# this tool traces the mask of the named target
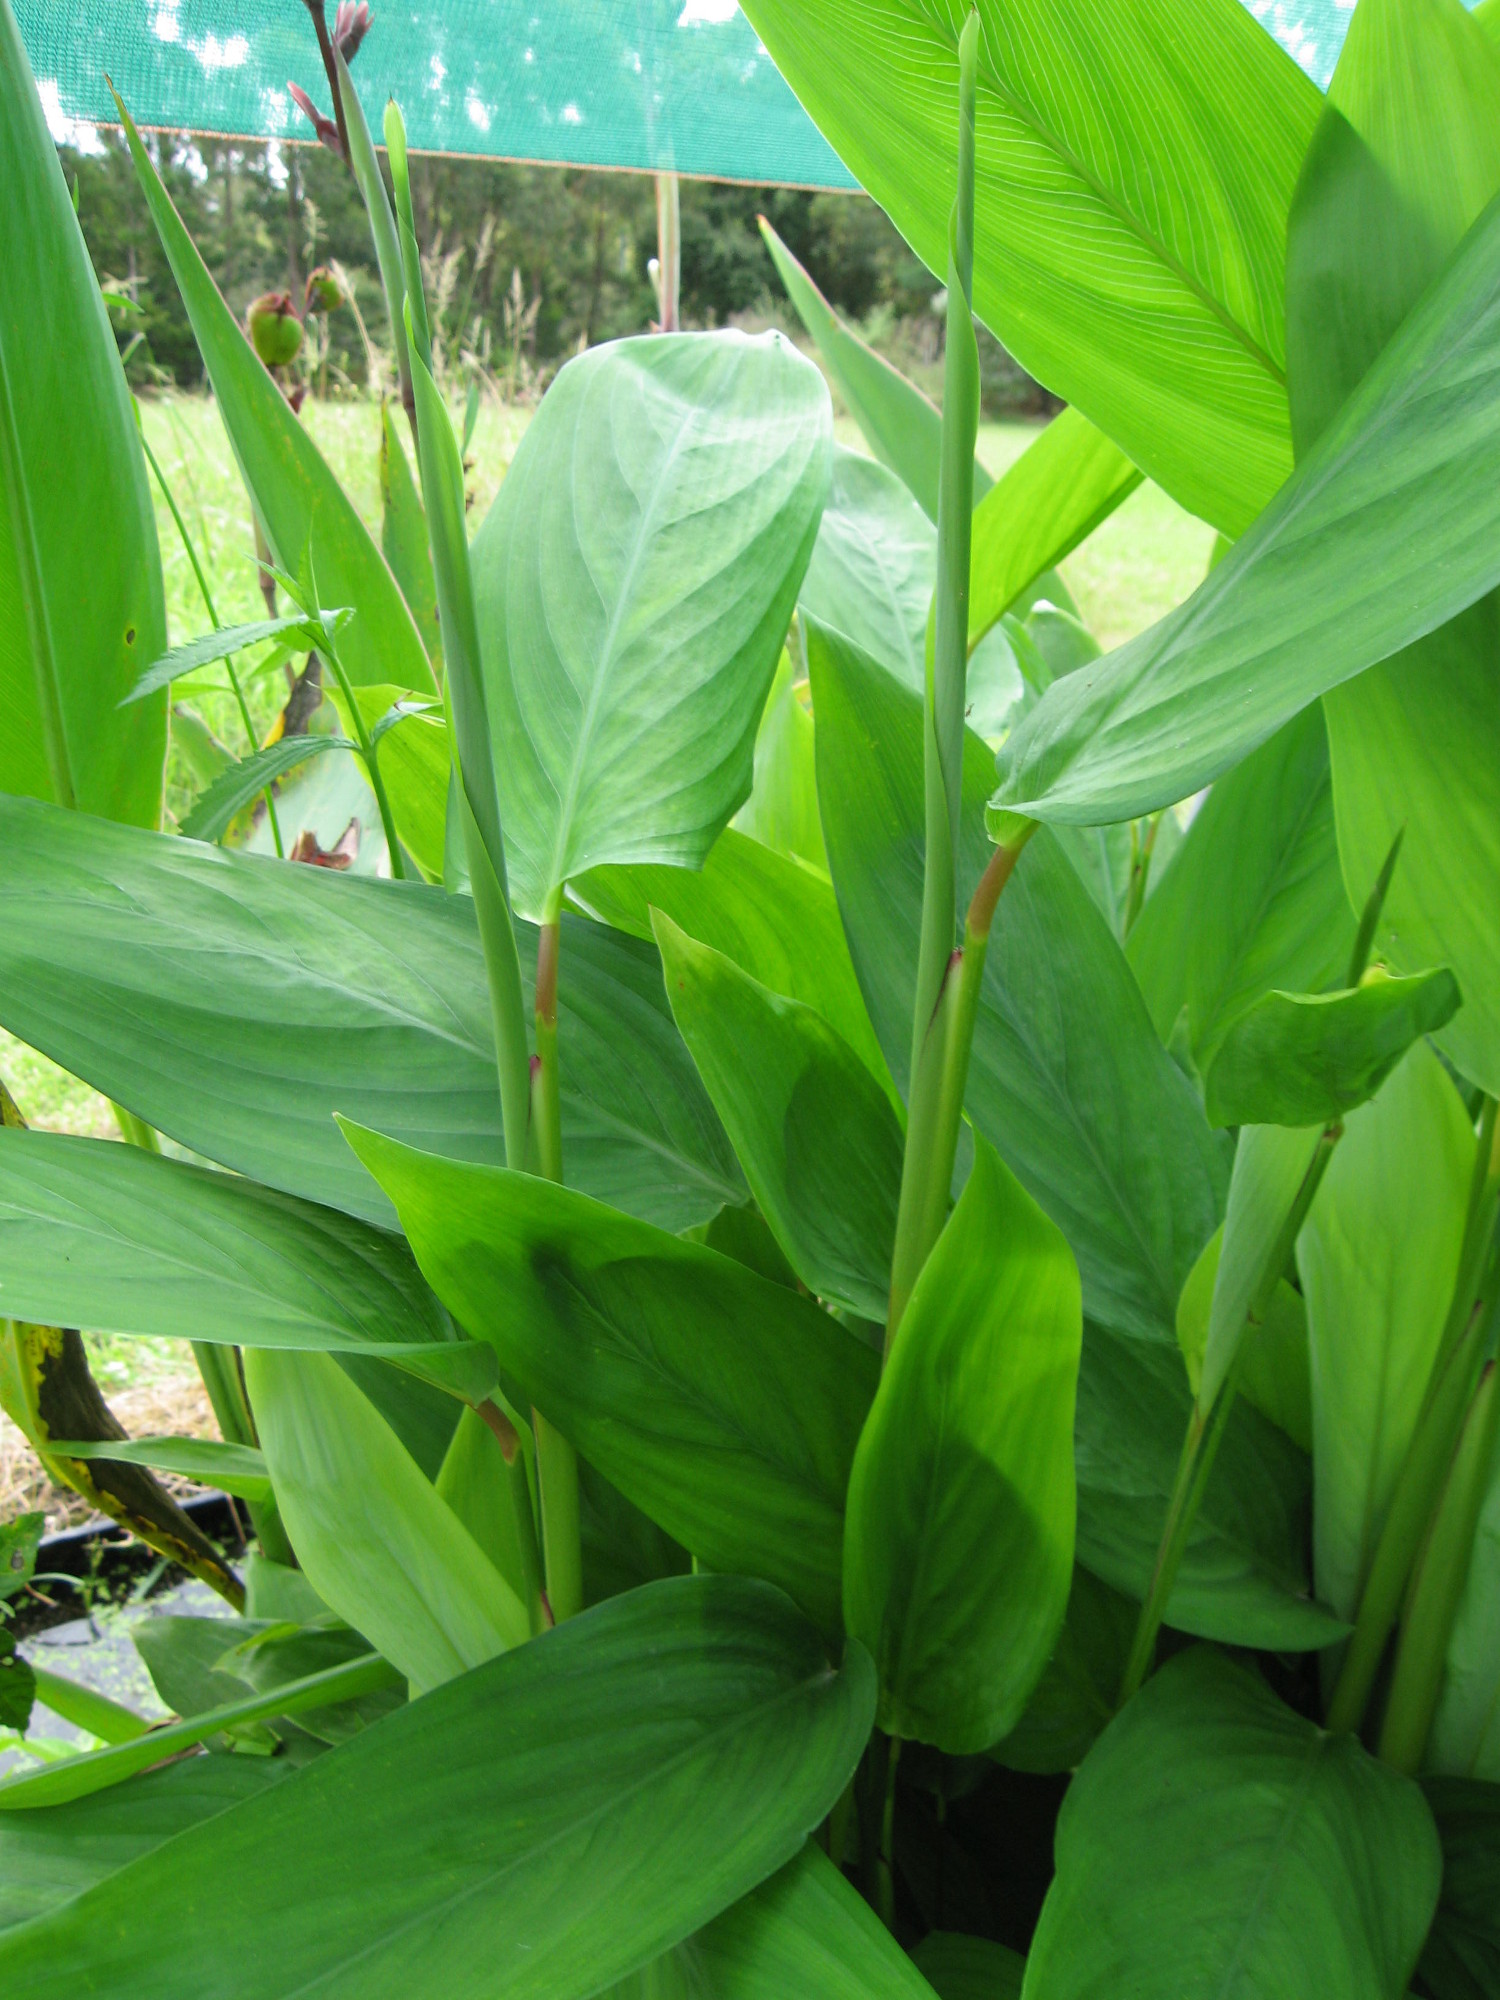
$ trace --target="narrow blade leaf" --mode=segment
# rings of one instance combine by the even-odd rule
[[[151,162],[130,114],[117,100],[141,187],[193,328],[235,456],[280,569],[297,576],[309,554],[320,588],[332,603],[348,606],[357,614],[341,642],[341,659],[353,682],[434,686],[426,655],[396,581],[344,491],[229,310]]]
[[[217,841],[243,809],[259,797],[272,782],[330,750],[355,751],[356,745],[345,737],[320,734],[280,737],[276,742],[231,766],[197,799],[179,825],[183,836],[207,842]]]
[[[366,1397],[328,1356],[251,1351],[245,1357],[246,1385],[282,1517],[305,1575],[324,1602],[379,1649],[421,1694],[523,1642],[530,1636],[530,1613]]]
[[[147,826],[161,819],[167,706],[161,697],[124,716],[116,705],[166,643],[165,605],[155,523],[140,442],[116,343],[9,0],[0,7],[0,182],[6,190],[0,234],[0,554],[0,789]]]
[[[892,366],[842,324],[806,271],[762,216],[761,233],[789,295],[838,390],[878,460],[898,476],[932,523],[937,521],[941,442],[941,416],[934,404]],[[989,473],[975,458],[974,495],[977,502],[992,484]],[[946,267],[946,225],[944,221],[942,259],[931,268]]]

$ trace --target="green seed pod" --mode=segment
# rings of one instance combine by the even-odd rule
[[[327,266],[319,266],[308,275],[305,291],[305,312],[331,313],[345,303],[345,296],[336,278]]]
[[[290,295],[284,292],[263,294],[252,302],[248,314],[249,336],[257,354],[268,367],[286,366],[296,358],[303,342],[303,326],[294,308]]]

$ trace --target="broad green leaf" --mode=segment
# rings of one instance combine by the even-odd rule
[[[1333,100],[1324,109],[1302,167],[1287,224],[1287,365],[1293,441],[1299,457],[1310,448],[1368,369],[1464,231],[1462,227],[1445,242],[1438,241],[1401,194],[1383,163]],[[1367,8],[1360,36],[1346,38],[1341,70],[1345,82],[1371,46],[1364,29],[1383,14],[1386,29],[1432,14],[1426,0],[1389,5]],[[1411,111],[1412,90],[1390,91],[1393,78],[1381,78],[1381,92]]]
[[[511,1412],[517,1436],[509,1459],[483,1417],[471,1408],[463,1411],[435,1481],[437,1490],[525,1606],[535,1628],[540,1628],[542,1569],[532,1494],[535,1455],[529,1423],[519,1412]]]
[[[927,626],[936,575],[936,532],[898,480],[874,461],[835,447],[833,483],[799,602],[803,611],[844,636],[919,694],[925,687]],[[1038,581],[1030,566],[1039,548],[1044,551],[1056,501],[1048,508],[1048,473],[1066,471],[1053,453],[1013,489],[1009,482],[1054,435],[1049,427],[974,516],[973,589],[984,591],[987,614],[982,626],[971,615],[966,715],[978,735],[1003,734],[1021,684],[1013,629],[995,630],[1002,611]],[[1114,449],[1090,433],[1102,451],[1118,459]],[[1021,586],[999,601],[1019,575]],[[1064,444],[1070,429],[1063,414]],[[995,505],[1003,491],[1005,507]]]
[[[424,1156],[379,1135],[346,1127],[351,1144],[390,1196],[424,1272],[452,1311],[494,1343],[502,1368],[590,1462],[707,1566],[764,1575],[790,1592],[829,1629],[837,1626],[844,1497],[853,1449],[879,1373],[875,1353],[807,1300],[730,1260],[536,1178]]]
[[[282,570],[298,576],[310,557],[322,599],[353,609],[355,616],[341,640],[340,656],[352,682],[430,688],[434,685],[427,658],[398,585],[350,501],[227,307],[153,166],[127,109],[118,105],[146,202],[186,308],[232,449],[275,560]]]
[[[985,969],[966,1102],[969,1117],[1066,1237],[1079,1265],[1088,1315],[1130,1334],[1170,1342],[1181,1283],[1218,1221],[1225,1169],[1192,1090],[1159,1043],[1121,949],[1055,841],[1045,832],[1032,840],[998,907]],[[922,889],[923,797],[920,700],[851,646],[808,622],[816,715],[819,792],[836,893],[868,1012],[897,1082],[905,1084]],[[959,900],[965,903],[992,851],[982,827],[991,756],[974,736],[967,736]]]
[[[1351,895],[1365,895],[1397,831],[1405,829],[1401,854],[1376,934],[1376,949],[1394,968],[1411,973],[1438,963],[1453,967],[1465,1004],[1435,1038],[1461,1071],[1492,1093],[1500,1092],[1500,956],[1493,913],[1500,898],[1500,600],[1492,594],[1420,643],[1325,698],[1339,846]]]
[[[1145,0],[1028,0],[1017,8],[982,0],[975,211],[974,311],[1031,373],[1084,413],[1190,511],[1238,534],[1283,480],[1291,461],[1283,377],[1283,261],[1288,204],[1321,105],[1316,88],[1248,13],[1224,0],[1193,0],[1174,9],[1170,38]],[[906,0],[750,0],[746,11],[776,63],[827,138],[935,274],[945,272],[957,118],[957,41],[963,17]]]
[[[1065,1616],[1050,1660],[1017,1726],[987,1750],[990,1757],[1010,1769],[1047,1775],[1074,1769],[1113,1717],[1139,1614],[1139,1606],[1092,1575],[1087,1569],[1075,1566]]]
[[[970,1177],[912,1292],[854,1457],[845,1526],[844,1605],[846,1626],[870,1648],[881,1683],[881,1727],[957,1755],[981,1753],[1015,1726],[1053,1651],[1071,1586],[1076,1506],[1072,1434],[1082,1327],[1078,1273],[1066,1241],[981,1139]]]
[[[1247,1340],[1239,1365],[1237,1391],[1309,1453],[1312,1447],[1310,1370],[1306,1310],[1301,1295],[1283,1278],[1278,1284],[1263,1323]],[[1200,1387],[1212,1307],[1224,1238],[1222,1229],[1211,1238],[1182,1289],[1177,1316],[1178,1341],[1188,1370],[1189,1385],[1196,1396]]]
[[[542,1583],[528,1461],[532,1455],[526,1448],[530,1424],[516,1422],[519,1445],[509,1462],[496,1436],[474,1408],[464,1408],[434,1484],[439,1495],[465,1527],[529,1613],[536,1613]]]
[[[1306,1565],[1310,1476],[1306,1458],[1285,1434],[1238,1400],[1231,1412],[1167,1611],[1168,1625],[1225,1643],[1279,1651],[1310,1651],[1335,1643],[1348,1629],[1310,1597]],[[1179,1355],[1087,1325],[1079,1379],[1077,1433],[1078,1561],[1115,1589],[1142,1600],[1149,1586],[1193,1404]]]
[[[875,1078],[822,1015],[800,1001],[775,994],[721,953],[695,941],[659,912],[656,927],[667,992],[678,1026],[735,1149],[756,1202],[799,1278],[815,1293],[878,1323],[885,1316],[902,1168],[903,1134],[895,1113]]]
[[[1209,1120],[1217,1125],[1275,1124],[1289,1128],[1333,1121],[1370,1099],[1413,1042],[1442,1028],[1461,1005],[1457,982],[1446,967],[1407,976],[1376,975],[1352,989],[1325,994],[1267,993],[1231,1025],[1204,1079]]]
[[[941,434],[941,414],[926,396],[842,323],[802,266],[762,216],[760,229],[778,272],[839,393],[878,460],[898,476],[931,522],[937,523]],[[974,497],[978,501],[992,485],[989,473],[975,458]],[[942,217],[941,254],[930,268],[947,270],[947,206]],[[953,66],[954,102],[958,96],[956,55]],[[952,192],[948,186],[944,199],[951,204]],[[951,148],[947,169],[951,177]]]
[[[1231,1021],[1271,988],[1315,993],[1346,978],[1356,922],[1343,886],[1334,831],[1326,737],[1320,705],[1314,703],[1212,787],[1158,891],[1147,899],[1126,950],[1164,1043],[1186,1007],[1190,1050],[1200,1067],[1208,1065]]]
[[[0,1023],[186,1147],[256,1179],[388,1225],[392,1210],[340,1140],[332,1116],[339,1110],[429,1147],[497,1162],[503,1157],[491,1018],[472,900],[431,888],[295,867],[119,829],[19,801],[0,802]],[[746,1192],[731,1150],[669,1015],[655,950],[593,924],[565,917],[559,1023],[565,1157],[575,1185],[673,1229],[701,1220]]]
[[[379,464],[382,505],[381,546],[386,559],[406,601],[426,651],[435,668],[441,665],[442,649],[435,581],[425,513],[398,428],[397,410],[387,401],[381,409],[382,429]]]
[[[1448,1647],[1441,1690],[1428,1744],[1427,1768],[1449,1775],[1485,1779],[1500,1785],[1500,1453],[1497,1449],[1491,1463],[1463,1591]]]
[[[816,791],[813,723],[796,684],[789,656],[782,654],[755,738],[753,781],[749,798],[734,817],[731,826],[776,852],[826,872],[827,859],[819,817]]]
[[[1136,816],[1191,794],[1250,751],[1311,701],[1452,619],[1500,581],[1500,484],[1492,476],[1500,449],[1500,204],[1486,211],[1281,491],[1188,601],[1085,675],[1057,682],[1002,750],[996,807],[1086,823]]]
[[[878,462],[836,445],[830,493],[800,596],[799,605],[822,624],[838,631],[916,691],[924,688],[926,634],[936,572],[936,530],[902,483]]]
[[[246,807],[254,802],[272,782],[328,751],[353,751],[356,746],[345,737],[315,733],[282,738],[234,764],[201,793],[179,825],[183,836],[207,842],[217,841]]]
[[[1054,594],[1059,579],[1049,579],[1049,596],[1033,605],[1025,617],[1025,631],[1032,643],[1031,655],[1018,655],[1027,661],[1027,677],[1040,693],[1055,680],[1099,658],[1102,649],[1069,600]],[[1046,671],[1037,673],[1038,658]]]
[[[738,1262],[770,1281],[797,1290],[799,1280],[760,1212],[753,1206],[726,1205],[708,1222],[683,1233],[686,1237]]]
[[[860,1648],[834,1673],[819,1640],[778,1593],[739,1577],[694,1577],[659,1584],[581,1615],[536,1642],[436,1690],[253,1799],[199,1825],[191,1841],[143,1855],[36,1922],[0,1938],[0,1978],[30,2000],[60,2000],[88,1979],[116,2000],[213,1993],[231,1965],[237,2000],[277,2000],[310,1986],[333,2000],[400,1992],[411,2000],[585,2000],[701,1927],[793,1856],[851,1777],[873,1718],[873,1674]],[[222,1886],[254,1871],[255,1895],[221,1898]]]
[[[155,1728],[131,1740],[67,1759],[61,1763],[0,1778],[0,1816],[67,1804],[116,1785],[231,1728],[252,1724],[272,1716],[319,1708],[367,1694],[389,1685],[394,1677],[391,1664],[374,1654],[323,1670],[298,1682],[280,1684],[269,1692],[239,1698],[220,1707],[207,1709],[185,1720]]]
[[[811,1839],[798,1858],[664,1958],[653,1962],[602,1996],[600,2000],[785,2000],[792,1994],[799,2000],[933,2000],[933,1991],[864,1900]]]
[[[688,1573],[692,1558],[587,1461],[579,1461],[580,1508],[585,1604],[592,1604],[668,1576]]]
[[[854,973],[835,898],[825,875],[730,828],[723,833],[699,872],[651,864],[593,870],[574,886],[581,901],[607,923],[652,941],[651,909],[659,909],[690,936],[726,955],[762,985],[817,1010],[857,1053],[890,1093],[895,1094]]]
[[[1500,57],[1457,0],[1367,0],[1343,48],[1326,112],[1294,205],[1288,247],[1289,376],[1295,435],[1305,449],[1355,385],[1500,185],[1500,139],[1492,111],[1500,85]],[[1438,1039],[1463,1072],[1500,1089],[1500,966],[1491,916],[1500,887],[1500,608],[1493,597],[1326,697],[1340,850],[1352,895],[1362,898],[1398,828],[1404,830],[1402,861],[1385,906],[1378,947],[1400,971],[1452,965],[1468,1003]]]
[[[1199,1647],[1175,1659],[1151,1679],[1100,1739],[1070,1788],[1057,1826],[1056,1869],[1027,1962],[1027,2000],[1065,2000],[1114,1991],[1137,2000],[1176,2000],[1187,1994],[1322,2000],[1331,1994],[1402,2000],[1437,1901],[1443,1860],[1432,1818],[1417,1786],[1371,1758],[1353,1735],[1328,1735],[1275,1699],[1254,1668]]]
[[[323,1609],[310,1625],[278,1620],[251,1634],[223,1658],[223,1662],[251,1691],[266,1692],[368,1654],[368,1640]],[[295,1722],[285,1728],[278,1716],[267,1726],[301,1761],[320,1753],[309,1744],[329,1747],[344,1741],[407,1703],[409,1692],[394,1673],[386,1685],[325,1706],[298,1709]],[[209,1621],[199,1619],[182,1622],[201,1624]],[[162,1621],[143,1621],[144,1628]]]
[[[245,1354],[246,1383],[279,1509],[302,1569],[325,1603],[366,1637],[422,1693],[528,1639],[530,1613],[368,1400],[329,1357],[256,1349]]]
[[[1258,1338],[1247,1328],[1248,1315],[1291,1217],[1301,1189],[1323,1141],[1322,1128],[1252,1125],[1241,1131],[1236,1149],[1199,1374],[1193,1385],[1203,1410],[1213,1405],[1245,1340]]]
[[[1141,475],[1130,459],[1072,408],[1062,411],[1003,476],[974,512],[968,618],[970,650],[1044,573],[1062,561],[1141,483]]]
[[[243,1701],[252,1688],[235,1668],[234,1650],[261,1638],[272,1628],[261,1620],[172,1615],[142,1617],[130,1635],[159,1698],[174,1715],[186,1719]],[[271,1751],[278,1739],[264,1720],[224,1732],[221,1741]],[[368,1643],[349,1631],[354,1656],[369,1656]]]
[[[210,1171],[126,1145],[9,1128],[0,1132],[0,1306],[14,1319],[123,1335],[338,1352],[390,1358],[457,1393],[483,1398],[494,1382],[492,1358],[485,1346],[458,1338],[399,1239],[345,1214],[282,1194],[239,1176]]]
[[[601,862],[668,861],[697,866],[750,790],[754,738],[828,488],[832,417],[821,376],[780,334],[754,339],[729,331],[710,335],[659,336],[607,344],[574,359],[558,375],[524,437],[473,549],[474,586],[511,890],[519,913],[538,920],[551,911],[569,878]]]
[[[310,616],[303,612],[227,627],[220,627],[165,652],[146,667],[119,705],[122,709],[187,675],[272,639],[283,642],[289,651],[319,649],[349,622],[349,610],[334,610]]]
[[[139,824],[155,825],[161,816],[166,738],[165,698],[123,715],[116,705],[166,644],[165,605],[155,523],[136,424],[115,341],[9,0],[0,9],[0,182],[6,190],[0,236],[0,544],[0,789]]]
[[[436,1480],[466,1405],[452,1395],[398,1364],[341,1352],[338,1363],[382,1415],[428,1478]]]
[[[81,1459],[100,1458],[139,1464],[183,1477],[250,1502],[261,1503],[273,1498],[263,1455],[254,1447],[195,1437],[147,1436],[117,1441],[48,1441],[58,1456]]]
[[[1314,1553],[1319,1594],[1344,1616],[1354,1609],[1426,1388],[1455,1281],[1475,1145],[1474,1134],[1456,1089],[1431,1049],[1414,1046],[1372,1101],[1350,1115],[1297,1244],[1297,1260],[1309,1327],[1315,1472]]]
[[[184,1759],[74,1804],[19,1813],[0,1813],[0,1934],[67,1901],[140,1856],[282,1780],[289,1770],[285,1760],[253,1757],[200,1757]]]
[[[1027,1963],[1021,1955],[988,1939],[954,1932],[933,1931],[915,1948],[914,1961],[941,2000],[1020,2000]]]
[[[1459,0],[1375,0],[1357,9],[1344,42],[1328,99],[1359,135],[1408,212],[1425,251],[1429,277],[1500,188],[1500,135],[1492,114],[1500,86],[1500,53]]]
[[[1443,1847],[1443,1884],[1436,1914],[1420,1963],[1421,1990],[1436,2000],[1490,2000],[1500,1988],[1500,1785],[1452,1778],[1432,1778],[1423,1785]]]

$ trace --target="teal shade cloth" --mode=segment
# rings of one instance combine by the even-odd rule
[[[666,170],[723,179],[847,189],[855,182],[807,117],[733,0],[407,0],[406,4],[374,2],[374,26],[357,58],[355,78],[372,113],[394,92],[401,98],[413,147],[435,152],[602,167]],[[328,111],[327,92],[302,0],[13,0],[55,137],[75,136],[80,126],[114,121],[106,71],[141,125],[260,139],[310,136],[286,89],[292,78]],[[1249,10],[1322,87],[1330,76],[1352,12],[1352,0],[1246,0]],[[1172,0],[1160,0],[1161,34],[1172,32]]]

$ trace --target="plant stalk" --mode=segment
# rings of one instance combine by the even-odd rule
[[[884,1787],[880,1822],[877,1861],[877,1881],[879,1913],[887,1929],[894,1935],[896,1926],[894,1852],[894,1835],[897,1773],[901,1749],[901,1739],[892,1737],[885,1740]]]
[[[1468,1576],[1476,1531],[1486,1494],[1500,1423],[1500,1387],[1492,1361],[1485,1368],[1466,1417],[1460,1441],[1415,1573],[1404,1620],[1377,1753],[1386,1762],[1413,1777],[1421,1768],[1439,1699],[1449,1643]]]
[[[400,245],[394,218],[363,109],[341,51],[334,50],[334,59],[339,88],[336,100],[345,113],[350,147],[350,164],[365,204],[386,300],[401,400],[415,442],[417,438],[416,407],[402,305],[405,289]]]
[[[388,795],[379,767],[378,748],[373,742],[350,681],[333,645],[328,645],[323,649],[332,667],[348,710],[360,751],[379,809],[390,861],[391,872],[393,879],[405,879],[405,865]]]
[[[577,1456],[569,1441],[533,1408],[537,1479],[542,1519],[542,1545],[548,1601],[553,1619],[560,1623],[582,1609],[581,1544]],[[561,927],[555,916],[539,930],[535,994],[536,1057],[532,1072],[532,1108],[538,1171],[544,1177],[560,1184],[563,1178],[557,1040],[557,1001]]]
[[[187,526],[157,458],[146,436],[137,411],[137,427],[144,453],[167,503],[196,579],[213,627],[216,631],[223,629],[204,570]],[[232,655],[224,662],[252,755],[258,747],[258,741]],[[267,806],[268,820],[278,858],[286,858],[271,786],[267,786],[263,794]]]
[[[664,333],[678,332],[681,252],[679,183],[676,172],[659,172],[655,177],[658,232],[658,284],[659,330]]]
[[[462,464],[452,425],[430,370],[431,348],[413,215],[404,123],[394,101],[386,107],[385,130],[393,182],[405,294],[403,311],[415,400],[418,465],[428,523],[446,667],[445,692],[453,718],[450,736],[461,804],[466,854],[490,993],[507,1164],[515,1170],[526,1170],[531,1081],[520,965],[507,880],[504,846],[482,674],[465,517]]]
[[[937,582],[929,626],[924,723],[925,858],[923,903],[911,1051],[913,1086],[955,944],[957,861],[960,825],[973,493],[973,462],[978,420],[978,365],[971,310],[974,183],[974,133],[979,17],[971,12],[961,37],[957,191],[951,217],[938,525]]]
[[[344,159],[352,166],[348,131],[343,104],[338,63],[326,21],[325,0],[304,0],[312,20],[334,106],[335,120]]]
[[[1116,1706],[1123,1707],[1141,1687],[1154,1661],[1157,1639],[1232,1407],[1240,1368],[1250,1341],[1264,1321],[1343,1128],[1334,1121],[1325,1130],[1264,1263],[1247,1313],[1246,1326],[1227,1376],[1209,1405],[1195,1400],[1145,1603],[1142,1607]]]
[[[908,1120],[886,1335],[887,1355],[918,1275],[945,1219],[983,950],[965,973],[964,953],[955,951],[957,872],[961,816],[974,463],[978,416],[978,365],[971,307],[973,254],[974,140],[979,21],[971,11],[961,34],[957,190],[950,221],[947,322],[939,497],[937,582],[929,621],[924,712],[924,883],[912,1026]]]
[[[1474,1303],[1458,1342],[1436,1369],[1397,1480],[1358,1607],[1355,1624],[1328,1709],[1326,1726],[1333,1732],[1353,1731],[1361,1725],[1418,1550],[1437,1508],[1485,1352],[1497,1273],[1492,1263],[1483,1296]]]
[[[1123,931],[1127,940],[1142,910],[1147,890],[1153,853],[1162,816],[1160,812],[1150,817],[1143,838],[1139,832],[1139,822],[1132,822],[1131,833],[1132,858],[1126,905],[1123,920]]]
[[[998,900],[1037,824],[1032,820],[1010,841],[995,848],[971,900],[962,949],[953,953],[913,1078],[895,1243],[885,1346],[887,1358],[917,1278],[946,1220],[973,1038],[991,927]]]

